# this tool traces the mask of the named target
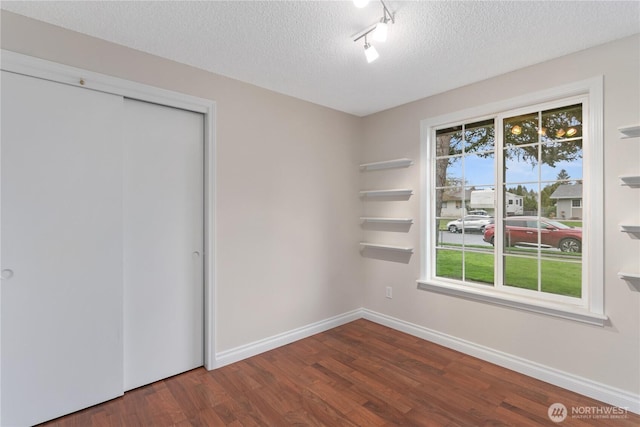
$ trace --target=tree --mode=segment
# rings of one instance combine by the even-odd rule
[[[541,198],[542,216],[548,216],[552,213],[555,213],[555,209],[557,202],[556,200],[550,197],[556,190],[559,186],[566,183],[570,178],[569,174],[565,169],[561,169],[557,175],[556,178],[557,181],[544,187],[541,191]]]
[[[556,178],[559,181],[566,181],[570,179],[570,177],[568,173],[565,169],[561,169]]]

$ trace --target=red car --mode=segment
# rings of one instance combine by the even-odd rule
[[[506,231],[505,236],[506,246],[514,246],[518,245],[527,246],[536,246],[539,244],[543,247],[552,247],[557,248],[564,252],[581,252],[582,240],[582,230],[579,228],[574,228],[550,219],[524,216],[506,218]],[[493,245],[494,244],[495,224],[486,225],[483,237],[484,241]],[[540,234],[540,241],[537,239]]]

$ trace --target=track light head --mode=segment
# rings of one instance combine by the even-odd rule
[[[380,42],[384,42],[387,40],[388,30],[388,24],[387,24],[385,19],[382,19],[376,26],[374,31],[373,32],[373,40],[376,41]]]
[[[367,6],[369,2],[369,0],[353,0],[354,5],[359,8],[363,8]]]
[[[376,60],[379,56],[378,52],[377,51],[374,46],[373,46],[367,42],[366,35],[365,38],[365,45],[364,43],[365,56],[367,60],[368,64]]]

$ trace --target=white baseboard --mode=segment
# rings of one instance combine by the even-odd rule
[[[395,318],[366,309],[362,309],[362,317],[368,320],[455,350],[537,379],[621,408],[625,408],[629,411],[640,415],[640,396],[627,391],[622,390],[528,360],[468,341]]]
[[[256,355],[291,343],[296,341],[353,321],[362,318],[362,309],[358,309],[301,327],[290,331],[279,334],[228,350],[221,352],[215,354],[215,359],[213,368],[219,368]]]

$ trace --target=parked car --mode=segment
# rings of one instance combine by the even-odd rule
[[[482,215],[468,215],[464,217],[447,223],[447,228],[449,232],[456,233],[456,232],[461,233],[463,229],[471,231],[472,230],[482,232],[484,231],[486,226],[493,223],[493,217]]]
[[[539,245],[543,247],[550,247],[557,248],[564,252],[581,252],[582,240],[582,229],[568,226],[560,222],[546,218],[541,218],[525,216],[506,218],[505,237],[505,242],[506,246],[524,245],[526,246]],[[488,243],[494,245],[495,224],[486,225],[483,235],[483,240]],[[539,234],[540,240],[537,239]]]
[[[473,210],[466,213],[469,215],[487,216],[489,216],[488,212],[484,210]]]

